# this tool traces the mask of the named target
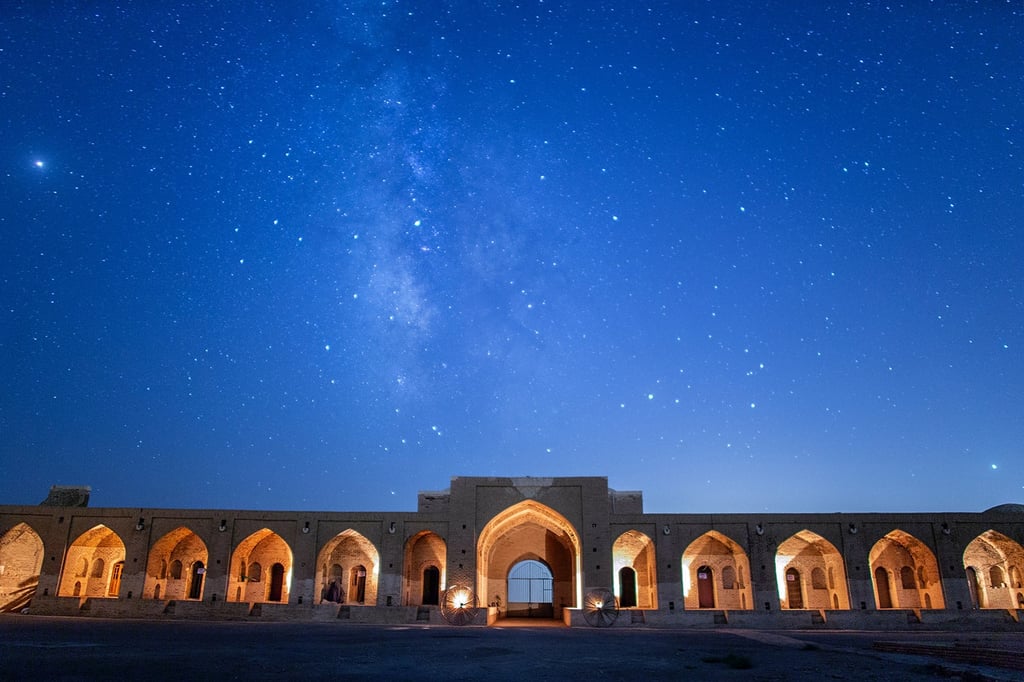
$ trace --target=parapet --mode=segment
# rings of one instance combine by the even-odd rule
[[[450,490],[445,490],[441,491],[420,491],[418,494],[418,512],[423,513],[447,513],[450,505]]]
[[[609,498],[612,513],[621,514],[643,514],[643,496],[642,491],[618,491],[609,489]]]
[[[44,501],[40,503],[40,506],[62,507],[88,507],[91,490],[91,486],[64,486],[52,485],[48,496]]]

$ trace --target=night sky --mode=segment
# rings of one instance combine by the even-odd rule
[[[441,490],[459,476],[607,476],[613,489],[644,491],[647,512],[976,511],[1024,497],[1024,4],[1010,2],[640,2],[513,2],[49,3],[32,0],[0,8],[0,504],[36,504],[53,484],[91,484],[93,506],[412,511],[418,490]]]

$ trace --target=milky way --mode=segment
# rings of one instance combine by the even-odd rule
[[[77,8],[15,2],[0,25],[0,115],[5,129],[0,212],[3,299],[0,503],[36,503],[51,484],[91,484],[97,505],[292,509],[407,509],[420,489],[446,488],[450,475],[607,475],[613,489],[644,489],[648,511],[978,510],[1021,498],[1024,485],[1022,217],[1024,213],[1022,14],[1020,2],[795,5],[791,3],[637,2],[414,3],[385,1],[261,7],[196,3]]]

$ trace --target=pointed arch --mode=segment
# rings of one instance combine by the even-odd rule
[[[26,523],[18,523],[0,537],[0,564],[5,568],[0,575],[0,612],[17,612],[28,606],[36,591],[43,561],[44,548],[43,543],[37,532]]]
[[[143,590],[143,598],[172,600],[185,599],[202,599],[202,584],[206,566],[209,560],[209,553],[206,544],[199,535],[188,527],[181,526],[165,534],[152,545],[149,553]]]
[[[791,536],[779,545],[775,557],[776,576],[781,609],[849,609],[849,597],[843,557],[833,544],[817,533],[804,529]],[[800,596],[801,606],[794,605],[789,598],[791,594]],[[826,575],[831,576],[831,580],[826,580]],[[800,585],[793,585],[796,580]]]
[[[906,608],[941,609],[945,607],[937,561],[933,552],[921,541],[912,535],[897,528],[884,536],[869,551],[869,564],[874,583],[877,608]],[[880,583],[884,575],[886,584]]]
[[[405,548],[403,602],[407,605],[438,605],[440,594],[444,589],[446,561],[446,543],[440,536],[431,531],[421,531],[407,540]]]
[[[613,544],[613,590],[623,608],[635,607],[642,609],[657,609],[657,586],[655,548],[652,540],[645,534],[636,530],[629,530],[619,536]],[[632,584],[623,584],[624,575],[627,582],[632,580]]]
[[[293,562],[293,554],[289,545],[281,536],[266,527],[253,533],[240,542],[232,554],[227,596],[227,600],[254,603],[281,602],[288,603]],[[268,573],[276,564],[280,564],[281,581],[279,585],[262,575],[264,565]],[[251,579],[254,566],[260,566],[261,575],[259,580]]]
[[[377,605],[378,579],[380,565],[379,552],[373,543],[360,533],[352,529],[346,529],[327,542],[318,555],[317,564],[321,569],[317,574],[316,594],[320,595],[322,601],[327,601],[328,593],[337,597],[336,601],[353,604]]]
[[[482,603],[508,603],[507,578],[513,566],[527,559],[538,560],[549,568],[552,574],[552,601],[554,617],[561,618],[561,608],[572,608],[581,603],[579,534],[569,521],[554,509],[533,500],[526,500],[507,508],[491,519],[480,532],[477,543],[477,595]]]
[[[1024,585],[1021,581],[1024,573],[1024,547],[1005,535],[991,529],[980,534],[969,543],[964,551],[963,562],[973,597],[978,608],[1016,609],[1021,608],[1018,604],[1017,594]]]
[[[78,536],[69,547],[65,557],[63,573],[58,592],[58,596],[79,596],[85,598],[103,598],[116,597],[118,594],[110,594],[112,572],[119,563],[123,564],[126,554],[124,543],[118,534],[104,524],[99,524]],[[80,572],[80,567],[88,565],[88,572],[82,575],[75,575]],[[75,594],[75,582],[81,582],[79,594]]]
[[[749,610],[752,606],[752,591],[747,579],[750,574],[749,559],[740,545],[720,532],[711,530],[696,538],[683,553],[681,563],[684,603],[686,609],[712,608],[735,610]],[[722,581],[723,575],[732,578],[731,588]]]

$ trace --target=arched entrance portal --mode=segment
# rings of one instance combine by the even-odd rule
[[[508,508],[494,517],[481,531],[477,545],[477,598],[482,604],[511,605],[510,584],[514,569],[525,563],[530,569],[520,568],[515,575],[520,576],[519,571],[539,571],[534,564],[544,567],[550,575],[550,616],[562,618],[562,608],[576,608],[581,602],[579,535],[566,518],[549,507],[532,500],[526,500]]]

